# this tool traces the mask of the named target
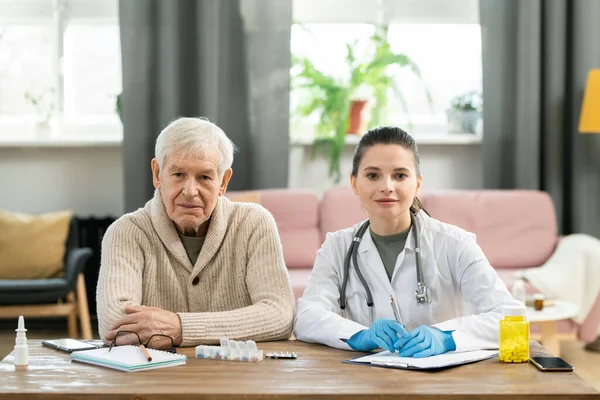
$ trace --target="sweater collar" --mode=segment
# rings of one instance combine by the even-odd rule
[[[219,248],[224,238],[227,228],[227,217],[228,201],[223,197],[218,197],[216,206],[211,215],[209,225],[204,243],[195,265],[191,264],[173,221],[169,217],[159,191],[155,190],[154,197],[148,204],[148,208],[154,228],[164,246],[167,250],[189,272],[195,275],[205,267],[207,263],[211,260]]]

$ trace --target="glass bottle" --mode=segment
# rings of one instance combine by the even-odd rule
[[[518,363],[529,361],[529,322],[525,319],[526,308],[523,306],[505,306],[503,309],[504,319],[500,321],[500,332],[499,355],[499,360],[503,362]]]
[[[525,306],[526,302],[526,287],[524,278],[520,276],[519,275],[513,283],[511,293],[514,299],[521,301]]]

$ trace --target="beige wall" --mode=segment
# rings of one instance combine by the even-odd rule
[[[423,190],[462,189],[479,189],[483,187],[483,175],[481,169],[481,144],[419,144],[421,172],[423,176]],[[323,171],[327,171],[327,160],[321,156],[311,161],[310,152],[310,147],[297,145],[292,147],[290,158],[289,186],[293,188],[307,188],[315,190],[320,194],[334,183],[329,179],[324,179]],[[348,184],[352,157],[355,146],[347,146],[341,161],[342,179],[340,184]]]
[[[121,147],[82,147],[0,148],[0,208],[29,213],[37,213],[63,209],[69,209],[80,215],[121,215],[123,207],[123,166]]]
[[[123,161],[120,145],[107,147],[0,148],[0,208],[30,213],[37,213],[63,209],[69,209],[80,215],[121,215],[123,208]],[[476,189],[482,187],[481,159],[480,144],[462,145],[420,145],[424,190],[447,189]],[[327,160],[321,158],[311,161],[306,146],[293,146],[290,157],[289,187],[314,189],[319,195],[333,183],[323,178]],[[347,177],[350,169],[353,146],[349,146],[343,156],[342,167]],[[149,170],[147,179],[152,179]],[[345,176],[342,183],[348,183]]]

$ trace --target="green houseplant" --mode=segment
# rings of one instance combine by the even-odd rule
[[[451,101],[450,109],[446,112],[448,120],[448,129],[450,133],[475,133],[478,120],[481,118],[482,104],[482,96],[480,92],[476,91],[470,91],[454,97]]]
[[[55,110],[54,95],[54,88],[46,88],[46,89],[36,92],[28,90],[24,92],[24,98],[32,107],[35,111],[36,114],[34,127],[36,135],[45,136],[52,134],[53,126],[51,124]]]
[[[308,57],[292,55],[292,89],[303,89],[308,93],[304,102],[300,104],[295,111],[302,118],[316,113],[318,122],[315,128],[315,138],[313,142],[313,156],[317,150],[329,157],[328,174],[337,184],[340,180],[340,160],[345,144],[345,139],[349,126],[349,116],[351,105],[358,92],[366,88],[370,93],[369,100],[375,102],[369,126],[377,126],[386,122],[387,97],[390,90],[394,91],[405,111],[407,111],[406,102],[393,78],[388,72],[388,67],[393,66],[410,69],[420,80],[421,75],[417,64],[407,55],[393,52],[387,39],[386,27],[378,27],[369,39],[370,54],[359,59],[354,50],[357,43],[347,45],[345,60],[350,74],[343,79],[321,72]],[[430,93],[425,88],[428,99]]]
[[[39,124],[49,124],[54,112],[55,108],[52,96],[54,92],[54,88],[49,88],[45,90],[38,93],[29,90],[24,92],[24,97],[26,101],[30,103],[33,108],[35,109],[37,121],[35,121]]]

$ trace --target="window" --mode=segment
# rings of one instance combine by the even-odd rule
[[[17,24],[9,25],[0,23],[0,115],[4,116],[21,117],[33,114],[34,110],[26,100],[25,92],[41,94],[52,85],[52,53],[50,49],[51,44],[49,39],[51,30],[51,24],[40,24],[32,25]]]
[[[419,130],[444,129],[446,122],[446,111],[450,105],[453,97],[472,91],[482,91],[481,38],[480,26],[476,24],[435,24],[419,23],[417,24],[390,24],[388,40],[393,50],[410,56],[419,67],[423,80],[422,82],[407,70],[401,70],[394,77],[407,103],[408,113],[403,113],[397,96],[390,96],[389,110],[389,121],[394,124],[404,125],[411,123]],[[423,89],[424,85],[429,90],[431,101],[431,105]]]
[[[477,0],[457,0],[450,2],[443,0],[330,0],[326,2],[313,0],[299,0],[294,2],[294,19],[296,23],[292,29],[291,54],[307,57],[318,70],[340,79],[348,79],[349,69],[346,62],[346,45],[352,46],[356,54],[368,60],[369,54],[365,49],[377,26],[383,26],[386,38],[393,52],[404,54],[414,61],[420,72],[420,78],[410,68],[388,67],[388,75],[393,79],[395,88],[387,90],[387,103],[382,122],[406,127],[411,133],[448,133],[447,110],[456,96],[471,92],[482,93],[481,35]],[[291,96],[292,120],[291,127],[292,135],[301,135],[315,123],[314,115],[308,118],[298,118],[295,109],[311,94],[301,89],[293,89]],[[369,91],[358,95],[369,98]]]
[[[120,41],[117,15],[118,9],[118,0],[0,0],[0,134],[15,135],[14,130],[28,126],[33,128],[47,120],[57,134],[115,133],[120,135],[121,125],[116,110],[116,100],[122,89]]]
[[[116,97],[121,91],[121,67],[119,29],[117,25],[94,25],[74,24],[67,27],[64,37],[64,61],[65,115],[68,120],[81,118],[103,116],[115,116],[115,103]]]

